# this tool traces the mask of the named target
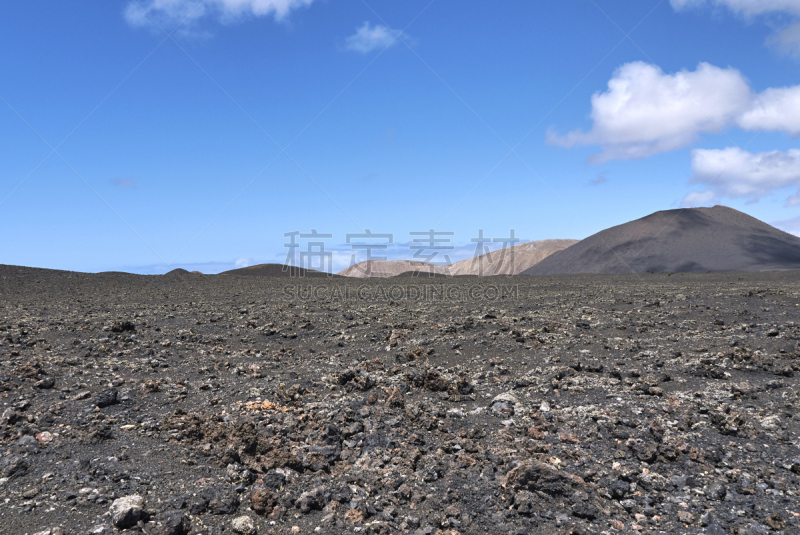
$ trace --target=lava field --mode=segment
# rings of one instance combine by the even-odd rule
[[[210,534],[357,533],[369,534],[682,533],[735,534],[800,533],[800,395],[800,272],[457,278],[400,277],[388,279],[214,275],[175,272],[165,275],[85,274],[0,265],[0,533],[25,535],[144,533],[152,535]]]

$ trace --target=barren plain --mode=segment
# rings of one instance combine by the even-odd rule
[[[354,279],[173,273],[168,275],[86,274],[1,266],[0,279],[0,532],[17,534],[140,533],[156,534],[283,533],[498,533],[668,533],[751,534],[800,532],[800,396],[800,272],[612,275],[539,277]]]

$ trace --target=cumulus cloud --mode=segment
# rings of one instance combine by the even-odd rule
[[[688,207],[711,206],[718,204],[718,196],[711,190],[706,190],[704,191],[693,191],[686,195],[682,200],[681,207]]]
[[[796,0],[670,0],[671,5],[677,12],[688,8],[712,5],[728,8],[736,14],[749,19],[759,16],[772,15],[788,17],[793,20],[800,16],[800,1]],[[767,42],[788,54],[800,57],[800,23],[795,21],[787,26],[779,21],[777,25],[779,27],[768,40]],[[776,27],[775,22],[771,24]]]
[[[738,126],[744,130],[783,132],[795,137],[800,136],[800,85],[786,88],[770,88],[759,94],[754,93],[741,73],[733,68],[721,68],[702,62],[695,71],[681,71],[675,74],[666,74],[657,66],[641,62],[634,62],[622,66],[609,81],[607,92],[594,94],[591,100],[593,125],[590,131],[576,130],[561,136],[552,129],[547,134],[547,141],[556,146],[599,145],[603,151],[589,158],[590,163],[602,163],[610,160],[643,158],[691,145],[702,133],[717,133],[729,127]]]
[[[350,50],[365,54],[377,49],[385,48],[396,43],[398,38],[402,35],[401,31],[392,29],[386,26],[378,25],[371,26],[369,22],[365,21],[363,25],[357,29],[356,33],[350,36],[346,40],[345,47]]]
[[[713,5],[726,7],[737,14],[749,17],[769,13],[787,13],[800,15],[800,3],[796,0],[669,0],[674,9],[679,10],[692,7],[701,7],[709,5]]]
[[[754,202],[777,191],[789,188],[800,188],[800,149],[791,149],[787,151],[773,151],[757,153],[751,153],[736,146],[718,150],[696,149],[691,152],[693,176],[690,182],[705,185],[710,188],[703,192],[692,192],[684,198],[684,203],[688,204],[703,199],[716,199],[720,197],[739,198]],[[800,191],[787,199],[786,204],[790,206],[800,205]]]
[[[702,62],[695,71],[682,71],[675,74],[666,74],[657,66],[641,62],[624,64],[610,80],[607,92],[594,94],[591,98],[593,126],[589,132],[577,130],[561,136],[552,131],[548,132],[548,142],[565,147],[580,145],[602,145],[603,151],[589,160],[593,163],[601,163],[609,160],[642,158],[683,147],[691,143],[703,132],[718,132],[733,122],[735,118],[748,109],[751,99],[751,91],[746,81],[739,71],[730,68],[724,69]]]
[[[216,16],[219,20],[228,21],[249,15],[256,16],[273,16],[275,20],[283,20],[291,11],[301,7],[310,5],[314,0],[135,0],[128,3],[124,13],[128,23],[134,26],[149,26],[154,21],[160,25],[180,23],[184,21],[188,24],[207,16]]]
[[[800,136],[800,85],[786,88],[773,88],[765,90],[754,99],[751,108],[739,117],[737,122],[740,127],[746,130],[756,131],[760,130],[771,131],[783,131],[795,137]]]

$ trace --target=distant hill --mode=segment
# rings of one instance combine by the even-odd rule
[[[164,276],[178,277],[179,276],[194,276],[199,274],[202,275],[202,273],[195,271],[190,272],[182,268],[176,268],[164,274]]]
[[[253,276],[288,277],[326,277],[330,275],[327,273],[315,270],[311,270],[294,266],[272,263],[268,263],[230,270],[220,273],[220,275]]]
[[[481,275],[485,276],[502,275],[516,275],[537,264],[552,254],[578,243],[578,240],[564,239],[549,239],[522,243],[502,250],[493,251],[489,253],[457,262],[450,266],[450,273],[455,276],[462,275]]]
[[[418,275],[451,276],[478,275],[490,276],[495,275],[515,275],[534,265],[551,254],[577,243],[577,240],[552,239],[528,242],[507,248],[457,262],[447,266],[434,265],[426,262],[405,260],[383,261],[374,260],[361,262],[340,271],[339,275],[357,278],[408,276]]]
[[[660,211],[639,219],[604,230],[546,258],[522,273],[529,275],[578,274],[583,273],[609,274],[661,272],[760,271],[800,269],[800,239],[739,211],[723,206],[709,208],[697,208]]]
[[[426,275],[430,273],[446,275],[446,267],[434,265],[427,262],[402,260],[392,261],[371,260],[355,264],[339,272],[338,275],[355,278],[371,278],[376,277],[381,278],[392,277],[404,274],[417,273]]]

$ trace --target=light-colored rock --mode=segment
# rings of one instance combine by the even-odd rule
[[[682,523],[687,524],[693,524],[695,520],[695,519],[694,515],[693,515],[687,511],[680,511],[676,514],[678,514],[678,518]]]
[[[513,395],[509,393],[502,393],[497,396],[492,400],[492,404],[499,403],[508,403],[514,405],[518,404],[518,399]]]
[[[142,496],[136,495],[131,495],[116,499],[112,504],[109,510],[113,526],[123,529],[135,525],[138,521],[141,515],[144,504],[144,500]]]
[[[496,416],[504,418],[508,423],[503,422],[503,425],[510,425],[514,422],[509,418],[515,414],[515,408],[518,403],[518,401],[516,397],[509,393],[504,393],[495,397],[492,401],[492,411]]]
[[[256,535],[256,528],[254,522],[251,517],[245,516],[241,516],[236,518],[232,521],[231,526],[232,530],[237,533],[243,535]]]
[[[781,424],[779,415],[771,415],[761,420],[761,426],[764,430],[771,431],[775,431],[779,429]]]

